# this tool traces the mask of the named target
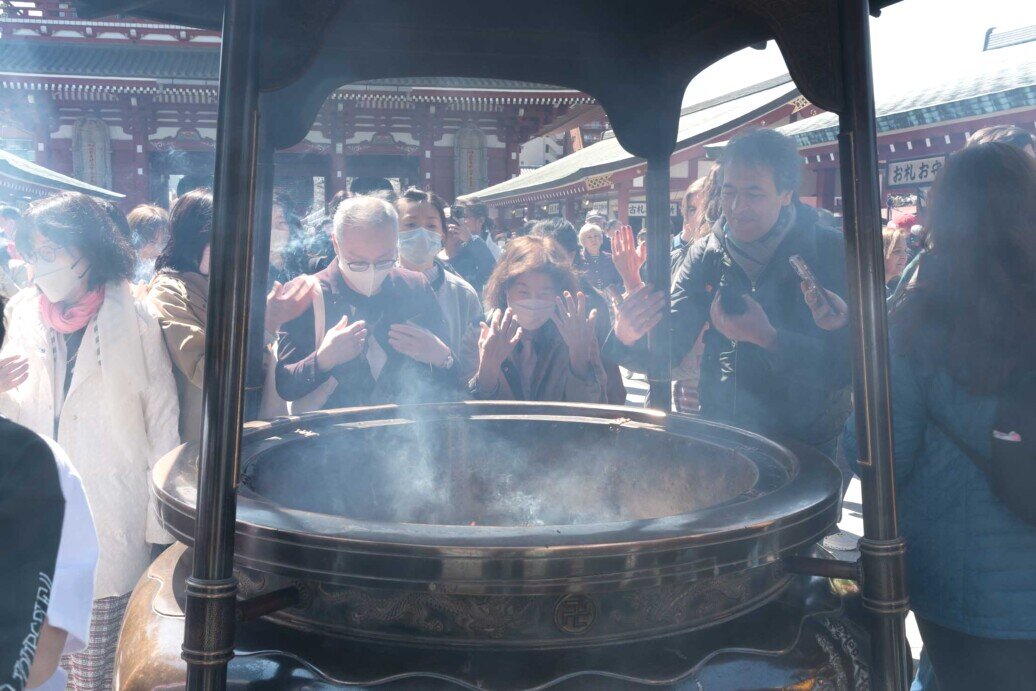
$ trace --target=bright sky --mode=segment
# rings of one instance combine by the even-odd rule
[[[880,99],[891,90],[906,88],[922,74],[926,83],[937,82],[942,75],[948,77],[978,59],[981,54],[985,33],[990,27],[1011,28],[1036,24],[1036,3],[1029,0],[904,0],[883,10],[880,18],[870,20],[876,96]],[[684,97],[684,105],[703,101],[787,72],[776,43],[770,41],[765,51],[747,49],[734,54],[705,70],[692,81]]]

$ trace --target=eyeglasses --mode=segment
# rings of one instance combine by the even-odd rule
[[[350,270],[356,272],[366,272],[372,268],[376,270],[383,270],[392,268],[397,263],[397,258],[392,258],[375,262],[355,261],[350,261],[345,263]]]
[[[45,245],[27,252],[23,255],[26,261],[32,265],[40,261],[48,263],[53,263],[57,258],[58,254],[67,248],[57,245]]]

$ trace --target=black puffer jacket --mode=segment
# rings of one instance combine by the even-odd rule
[[[732,342],[712,327],[706,331],[699,392],[702,416],[774,437],[793,439],[816,447],[836,439],[850,410],[850,355],[847,329],[832,333],[817,328],[802,295],[800,281],[787,260],[792,255],[801,255],[817,275],[820,284],[844,297],[846,293],[844,244],[839,232],[818,224],[815,211],[800,204],[794,224],[755,284],[731,257],[715,231],[693,243],[674,275],[672,301],[672,362],[679,362],[691,349],[708,319],[715,291],[721,285],[742,289],[758,301],[779,334],[775,351],[767,351],[753,344]],[[644,366],[643,338],[636,353],[628,352],[625,361]]]
[[[779,334],[775,351],[767,351],[753,344],[732,342],[711,327],[706,333],[700,388],[702,415],[771,436],[791,438],[812,445],[821,445],[837,437],[850,410],[849,394],[851,379],[848,331],[828,332],[817,328],[801,293],[800,281],[787,260],[797,253],[809,264],[823,286],[845,297],[846,291],[844,243],[840,233],[817,223],[816,213],[800,205],[795,222],[754,285],[733,259],[715,232],[694,243],[673,283],[673,355],[688,353],[708,317],[716,286],[723,285],[744,289],[760,304]]]

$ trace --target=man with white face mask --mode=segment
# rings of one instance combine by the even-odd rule
[[[399,222],[395,208],[378,198],[361,196],[346,200],[337,209],[334,220],[335,262],[312,277],[318,287],[311,307],[284,326],[279,334],[276,384],[279,395],[287,401],[304,404],[306,410],[383,403],[413,403],[457,398],[459,388],[452,370],[456,361],[448,344],[449,332],[435,295],[426,278],[418,273],[397,267]]]

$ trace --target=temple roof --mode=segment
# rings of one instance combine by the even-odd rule
[[[218,47],[203,48],[190,46],[162,47],[151,45],[96,45],[49,39],[44,40],[0,42],[0,74],[40,75],[73,77],[132,78],[148,80],[196,80],[216,83],[218,79],[220,53]],[[461,77],[413,77],[361,81],[349,86],[392,89],[426,89],[458,91],[520,92],[548,92],[567,95],[580,93],[571,89],[555,86],[515,80]]]
[[[676,139],[682,96],[689,81],[709,65],[739,49],[775,39],[800,92],[817,107],[843,112],[851,100],[842,78],[842,3],[818,0],[646,0],[630,12],[607,11],[598,0],[527,0],[518,13],[511,4],[468,0],[387,3],[376,0],[270,0],[257,5],[256,26],[260,34],[256,73],[272,147],[291,147],[305,136],[330,94],[342,85],[375,79],[425,77],[440,75],[562,84],[594,98],[605,109],[614,132],[627,151],[656,160],[669,155]],[[225,5],[219,0],[72,0],[78,16],[85,19],[121,14],[209,29],[221,27]],[[896,0],[869,0],[869,9],[875,13]],[[859,5],[843,21],[867,21]]]
[[[162,48],[149,45],[101,46],[73,43],[57,39],[30,41],[0,41],[0,72],[5,73],[97,77],[130,77],[144,79],[187,79],[213,81],[218,80],[220,54],[218,50],[188,47]]]
[[[987,51],[999,49],[1036,41],[1036,24],[1009,29],[1002,29],[998,27],[993,27],[987,31],[983,49]]]
[[[60,190],[80,192],[92,196],[115,200],[122,199],[124,195],[103,188],[88,184],[77,179],[57,172],[8,152],[0,149],[0,184],[27,192],[37,194],[41,191]]]
[[[878,96],[876,104],[878,133],[929,126],[944,122],[988,115],[997,112],[1036,106],[1036,43],[1017,49],[984,56],[970,69],[934,83],[925,83],[923,74],[909,79],[912,88],[903,88],[904,84],[898,84],[894,95],[888,98]],[[781,127],[779,131],[795,137],[801,148],[836,142],[838,133],[838,116],[832,113],[822,114]]]
[[[678,127],[677,149],[685,148],[705,141],[764,114],[794,99],[800,94],[788,75],[775,79],[682,109]],[[593,175],[611,172],[641,164],[643,160],[627,152],[614,137],[608,136],[602,141],[512,179],[462,197],[464,200],[488,202],[563,186]]]

